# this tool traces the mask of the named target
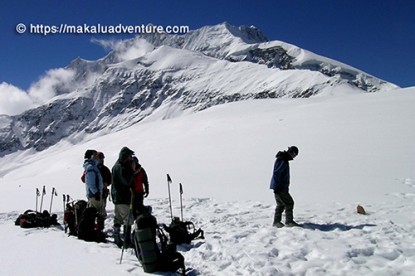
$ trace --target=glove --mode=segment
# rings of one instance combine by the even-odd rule
[[[101,200],[101,196],[99,192],[97,192],[94,196],[95,200],[100,201]]]

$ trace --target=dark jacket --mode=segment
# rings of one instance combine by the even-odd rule
[[[134,171],[132,169],[130,160],[126,160],[129,155],[133,154],[133,151],[125,147],[120,150],[119,158],[114,165],[112,169],[112,180],[111,193],[114,204],[125,204],[129,205],[131,200],[131,190],[132,180],[134,175]]]
[[[274,166],[272,178],[270,184],[270,189],[273,189],[275,193],[276,192],[289,192],[290,176],[289,161],[293,159],[292,158],[290,154],[285,151],[281,151],[277,153],[276,158],[277,158],[274,164]]]
[[[109,193],[108,187],[112,184],[112,175],[110,169],[106,166],[103,164],[101,162],[98,166],[98,168],[102,177],[104,186],[103,189],[103,197],[107,197]]]

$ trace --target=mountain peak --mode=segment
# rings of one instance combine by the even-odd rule
[[[228,29],[234,36],[239,37],[247,44],[260,43],[268,42],[269,40],[263,33],[260,29],[252,25],[251,26],[243,25],[236,27],[230,24],[226,23],[225,24]]]
[[[256,27],[252,25],[251,26],[243,25],[237,27],[228,23],[229,22],[224,22],[215,26],[212,26],[212,28],[218,27],[219,29],[222,28],[227,31],[234,36],[242,39],[242,41],[248,44],[269,42],[268,41],[270,40],[262,33],[262,31]]]
[[[163,34],[144,34],[139,36],[157,47],[164,45],[176,48],[189,50],[202,53],[205,55],[220,59],[224,59],[228,54],[236,49],[242,48],[250,45],[254,45],[269,42],[268,38],[257,28],[254,26],[243,26],[237,27],[226,22],[215,25],[202,27],[184,34],[173,35]]]

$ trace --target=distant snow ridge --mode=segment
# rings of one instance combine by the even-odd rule
[[[318,94],[350,93],[354,91],[371,92],[393,89],[397,86],[374,77],[347,65],[312,53],[289,44],[278,41],[269,41],[262,32],[255,27],[236,27],[226,23],[213,26],[207,26],[182,35],[148,34],[117,43],[108,55],[96,61],[86,61],[78,57],[64,69],[73,71],[73,78],[54,86],[55,95],[48,103],[14,116],[0,116],[0,156],[19,150],[31,148],[42,150],[58,142],[63,138],[71,138],[75,143],[79,139],[85,139],[85,134],[103,134],[125,128],[145,119],[164,119],[180,115],[184,112],[196,112],[219,104],[249,99],[287,97],[308,97]]]

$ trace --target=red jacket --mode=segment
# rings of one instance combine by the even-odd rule
[[[144,193],[145,191],[148,192],[149,188],[148,178],[146,173],[143,167],[140,167],[137,173],[134,175],[132,183],[132,187],[135,193]]]

